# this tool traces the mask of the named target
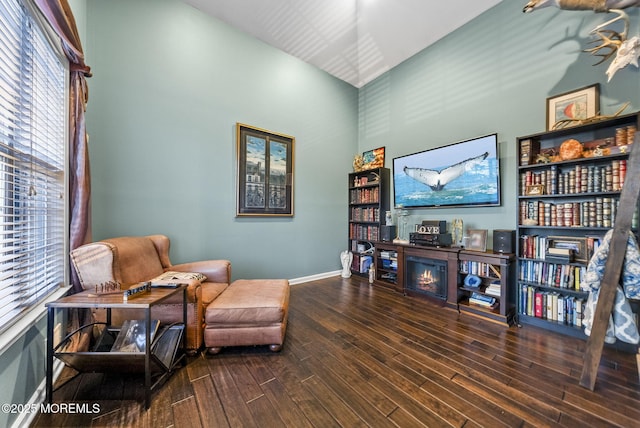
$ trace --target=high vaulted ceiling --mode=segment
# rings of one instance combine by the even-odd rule
[[[358,88],[364,85],[466,23],[501,1],[498,0],[266,0],[183,0],[184,2],[245,32],[271,45],[318,67]]]

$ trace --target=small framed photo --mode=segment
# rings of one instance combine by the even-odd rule
[[[586,263],[590,260],[587,247],[587,238],[583,237],[561,236],[548,236],[548,248],[555,248],[572,250],[574,261]]]
[[[289,136],[237,123],[237,205],[236,216],[293,216],[293,191],[294,137]]]
[[[385,159],[385,147],[381,147],[379,148],[363,152],[363,163],[362,170],[368,170],[373,169],[380,168],[384,167]]]
[[[600,95],[598,83],[582,88],[547,98],[547,121],[546,119],[547,130],[552,130],[565,128],[579,125],[580,121],[598,115],[600,108],[599,101]]]
[[[485,252],[486,250],[487,230],[469,230],[469,236],[467,249],[472,250]]]
[[[538,184],[534,185],[530,185],[526,186],[525,193],[528,196],[536,196],[543,195],[544,193],[544,185]]]

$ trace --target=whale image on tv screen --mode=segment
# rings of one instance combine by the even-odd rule
[[[393,158],[393,174],[394,204],[396,208],[459,207],[466,206],[500,206],[500,184],[497,133],[399,157]]]

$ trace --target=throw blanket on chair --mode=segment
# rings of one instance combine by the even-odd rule
[[[627,299],[635,299],[640,298],[640,253],[637,242],[633,234],[629,232],[624,262],[620,278],[620,283],[617,287],[614,305],[605,337],[605,343],[613,343],[618,339],[627,343],[636,344],[640,343],[640,337],[633,313]],[[600,285],[604,274],[605,264],[609,254],[610,244],[613,229],[606,233],[600,246],[593,255],[587,267],[586,275],[582,282],[582,288],[590,292],[585,307],[583,324],[585,327],[585,334],[590,335],[600,289]]]

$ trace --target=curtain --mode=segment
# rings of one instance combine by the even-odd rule
[[[88,140],[85,123],[85,114],[88,97],[88,90],[86,78],[91,76],[90,67],[85,64],[83,51],[74,16],[66,0],[33,0],[37,6],[55,32],[60,37],[65,54],[70,63],[70,80],[69,101],[70,107],[69,176],[70,210],[69,251],[91,241],[91,217],[90,206],[91,187],[88,148]],[[73,268],[70,267],[74,293],[82,290]]]

